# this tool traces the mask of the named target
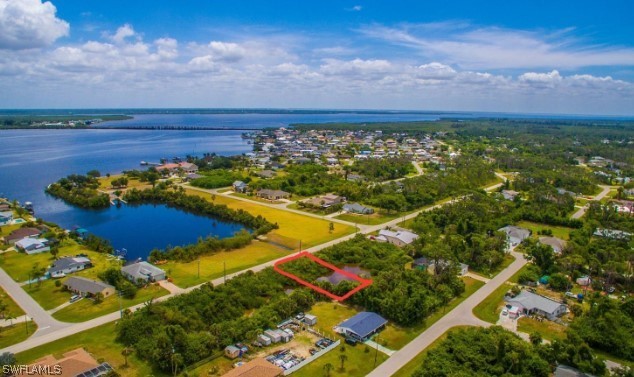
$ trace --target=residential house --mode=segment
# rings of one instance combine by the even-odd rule
[[[12,245],[18,241],[25,238],[36,237],[43,233],[39,228],[32,228],[26,227],[28,228],[23,228],[17,229],[13,231],[8,235],[4,237],[5,244]]]
[[[618,240],[629,240],[631,237],[631,233],[619,230],[597,228],[593,234],[593,235],[601,237],[613,239]]]
[[[150,282],[160,281],[166,279],[166,272],[163,270],[147,262],[143,261],[138,261],[138,262],[126,265],[121,268],[122,274],[128,279],[135,283],[139,281]]]
[[[63,277],[68,274],[83,270],[92,266],[91,260],[89,258],[81,256],[74,257],[64,257],[57,260],[50,267],[47,272],[51,278],[56,278]]]
[[[99,377],[109,375],[114,369],[106,362],[100,363],[96,360],[83,348],[80,348],[64,353],[60,359],[56,359],[53,355],[48,355],[40,359],[29,365],[26,371],[16,374],[15,377],[24,377],[33,375],[32,370],[49,370],[52,375],[64,377]]]
[[[248,186],[245,182],[241,181],[237,180],[239,181],[235,181],[232,185],[233,191],[239,193],[243,193],[247,192],[248,188]]]
[[[257,172],[256,175],[264,179],[267,179],[272,178],[276,176],[276,174],[274,171],[270,170],[264,170]]]
[[[412,263],[412,268],[414,268],[426,271],[434,275],[436,271],[436,265],[434,260],[424,257],[415,259]],[[469,265],[457,262],[458,270],[458,276],[465,276],[468,272]],[[452,262],[440,259],[437,264],[442,268],[448,267]]]
[[[4,212],[0,212],[0,225],[5,225],[10,223],[13,219],[13,212],[11,211],[2,211]]]
[[[384,229],[379,231],[379,235],[373,238],[377,241],[382,242],[387,242],[395,245],[400,247],[406,245],[408,245],[415,241],[419,236],[412,232],[404,230],[393,231]]]
[[[325,195],[309,199],[303,202],[316,207],[324,208],[328,208],[334,205],[340,204],[345,202],[347,198],[330,193]]]
[[[567,309],[566,305],[552,299],[524,290],[519,293],[519,294],[512,298],[508,297],[504,300],[510,305],[519,308],[519,313],[527,315],[531,314],[535,314],[543,316],[551,320],[555,319],[566,313]]]
[[[544,237],[539,237],[539,243],[541,244],[550,246],[556,254],[560,254],[566,246],[567,242],[566,241],[556,237],[550,237],[542,236]]]
[[[526,239],[531,236],[531,231],[527,229],[515,226],[509,225],[497,230],[505,233],[509,242],[512,246],[516,246]]]
[[[502,190],[502,192],[501,193],[504,198],[504,199],[513,201],[517,197],[521,194],[520,193],[516,191],[512,190]]]
[[[195,173],[190,173],[186,175],[185,178],[186,181],[190,181],[204,177],[205,176]]]
[[[387,320],[376,313],[370,312],[360,312],[351,318],[346,320],[334,327],[335,332],[342,334],[345,336],[353,338],[360,341],[365,341],[372,335],[382,330],[387,325]]]
[[[372,214],[374,213],[374,209],[362,205],[358,203],[345,203],[343,207],[343,211],[356,214]]]
[[[68,290],[84,297],[93,297],[100,293],[105,297],[109,297],[115,293],[115,287],[100,281],[92,280],[84,277],[72,276],[67,279],[63,284]]]
[[[290,193],[281,190],[261,189],[260,190],[256,192],[256,197],[257,196],[264,199],[272,200],[276,200],[285,199],[290,197]]]
[[[174,173],[182,172],[186,174],[192,174],[198,172],[198,166],[192,163],[186,162],[181,162],[177,163],[170,163],[158,166],[156,169],[160,172],[166,171],[171,174],[176,174]]]
[[[224,352],[225,356],[229,358],[229,359],[233,359],[237,358],[241,356],[241,352],[240,348],[233,346],[235,345],[230,345],[226,347],[225,346]]]
[[[15,245],[18,250],[30,255],[50,251],[50,247],[48,239],[43,238],[29,238],[27,237],[15,242]]]
[[[263,357],[258,357],[229,371],[221,377],[275,377],[282,376],[283,372],[283,369],[267,361]]]

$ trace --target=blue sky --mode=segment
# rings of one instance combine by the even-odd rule
[[[0,108],[84,107],[258,107],[400,109],[634,115],[634,31],[630,19],[634,9],[632,1],[530,1],[450,1],[439,3],[416,1],[248,1],[236,2],[201,0],[168,1],[0,0],[0,86]]]

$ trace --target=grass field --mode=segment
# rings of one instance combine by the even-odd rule
[[[58,357],[67,352],[82,346],[98,360],[102,359],[110,363],[117,372],[123,377],[153,376],[158,377],[166,377],[169,375],[152,369],[148,364],[138,358],[136,354],[132,353],[128,358],[129,368],[124,368],[124,356],[122,356],[123,346],[115,342],[116,332],[116,324],[113,322],[63,338],[29,350],[17,354],[16,357],[19,363],[24,364],[30,363],[41,357],[51,354]]]
[[[24,312],[6,292],[0,286],[0,300],[6,307],[4,310],[4,314],[10,314],[14,316],[18,316],[26,314]]]
[[[481,281],[468,277],[464,277],[463,280],[465,284],[465,292],[460,296],[454,299],[446,306],[444,310],[439,310],[429,316],[424,323],[418,326],[403,328],[390,323],[379,335],[379,342],[383,345],[391,349],[396,350],[400,349],[410,342],[420,334],[439,320],[447,313],[456,307],[477,290],[485,284]]]
[[[200,278],[198,274],[199,261],[195,261],[184,263],[171,261],[159,266],[167,272],[168,276],[172,278],[174,283],[180,287],[186,288],[195,285],[223,276],[224,266],[226,263],[226,273],[228,274],[258,265],[290,254],[293,250],[287,250],[265,242],[254,241],[242,249],[225,252],[220,252],[214,255],[204,256],[200,258]]]
[[[83,299],[64,308],[53,314],[53,317],[64,322],[82,322],[120,310],[119,299],[115,296],[111,296],[103,300],[100,304],[95,304],[91,299]],[[169,294],[168,291],[156,284],[157,285],[151,285],[138,291],[136,297],[132,299],[121,298],[121,308],[124,309],[128,307],[148,301],[148,300]]]
[[[110,190],[115,189],[111,185],[111,181],[125,176],[122,174],[116,174],[109,177],[103,176],[98,179],[99,185],[99,189],[106,190]],[[133,188],[138,188],[140,189],[146,187],[152,187],[148,182],[142,182],[135,178],[128,178],[128,186],[122,190]]]
[[[335,217],[337,219],[365,225],[376,225],[380,224],[396,219],[403,215],[398,213],[388,215],[375,212],[375,213],[370,215],[366,215],[346,213],[339,215]]]
[[[563,339],[566,337],[565,332],[566,327],[565,326],[548,320],[538,321],[536,319],[524,317],[521,317],[518,321],[518,331],[524,332],[530,334],[535,332],[540,334],[542,338],[547,340],[552,341],[556,339]]]
[[[270,233],[302,241],[302,245],[306,248],[321,244],[326,242],[355,232],[354,227],[344,225],[335,223],[334,230],[331,234],[329,228],[330,221],[301,215],[294,213],[253,203],[238,200],[219,195],[216,195],[214,203],[219,204],[224,204],[233,209],[242,209],[256,216],[261,215],[271,222],[277,223],[280,228]],[[186,188],[187,193],[191,195],[197,195],[211,201],[211,194],[190,188]]]
[[[544,224],[537,223],[525,221],[522,221],[517,224],[517,226],[522,227],[528,229],[532,231],[532,237],[536,238],[541,237],[538,235],[538,231],[543,230],[551,230],[553,236],[564,240],[569,240],[569,233],[574,229],[560,226],[552,226]]]
[[[437,339],[424,350],[417,355],[404,366],[391,376],[394,377],[409,377],[423,364],[425,359],[428,352],[436,347],[441,342],[446,339],[449,333],[458,329],[462,328],[466,328],[469,326],[457,326],[451,328]]]
[[[19,343],[25,340],[33,334],[37,330],[37,326],[35,322],[29,320],[28,327],[26,323],[16,323],[12,326],[0,328],[0,350],[11,345]]]
[[[71,293],[62,291],[62,287],[56,287],[54,281],[50,280],[45,280],[38,283],[33,283],[29,286],[28,284],[23,286],[23,288],[34,300],[38,302],[43,309],[48,310],[52,309],[68,301],[71,296]]]

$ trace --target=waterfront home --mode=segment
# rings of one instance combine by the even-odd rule
[[[244,193],[248,190],[248,186],[245,182],[241,181],[237,180],[239,181],[235,181],[232,185],[233,191],[239,193]]]
[[[128,279],[134,283],[141,281],[146,282],[152,282],[164,280],[166,279],[166,272],[163,270],[147,262],[143,261],[139,261],[122,267],[121,270],[122,274]]]
[[[256,196],[257,196],[264,199],[273,200],[285,199],[290,197],[290,193],[281,190],[262,189],[258,191],[257,190]]]
[[[5,225],[9,223],[13,220],[13,212],[11,211],[2,211],[4,212],[0,212],[0,225]]]
[[[419,236],[412,232],[404,230],[394,231],[384,229],[379,231],[379,235],[373,238],[375,240],[379,242],[385,242],[393,244],[400,247],[406,245],[413,243]]]
[[[343,205],[343,211],[350,213],[357,214],[370,214],[374,213],[374,209],[362,205],[358,203],[348,203]]]
[[[67,377],[89,376],[94,377],[105,376],[112,372],[113,368],[106,362],[100,363],[96,360],[83,348],[79,348],[74,350],[64,353],[60,359],[57,359],[51,354],[37,360],[32,364],[28,365],[24,372],[17,373],[14,377],[24,377],[34,375],[33,370],[51,370],[51,374],[59,368],[59,373],[55,373],[56,376]],[[44,374],[49,375],[49,373]]]
[[[186,162],[181,162],[177,163],[170,163],[161,165],[156,168],[160,172],[166,172],[172,174],[182,172],[186,174],[192,174],[198,172],[198,166],[192,163]]]
[[[47,272],[51,278],[56,278],[63,277],[68,274],[83,270],[87,268],[92,267],[92,263],[90,259],[86,257],[80,256],[75,257],[64,257],[59,259],[54,262]]]
[[[28,238],[28,237],[20,240],[15,243],[15,245],[18,250],[30,255],[50,251],[50,247],[48,239],[43,238]]]
[[[41,229],[28,227],[24,228],[17,229],[13,231],[8,235],[4,237],[5,244],[12,245],[16,243],[16,242],[25,238],[34,237],[38,236],[42,233]]]
[[[67,279],[63,284],[68,290],[84,297],[93,297],[98,294],[102,294],[104,298],[113,295],[115,292],[115,287],[112,286],[103,282],[82,277],[72,276]]]

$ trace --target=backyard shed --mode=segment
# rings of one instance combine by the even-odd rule
[[[307,324],[308,325],[312,326],[316,325],[317,321],[317,317],[315,315],[307,314],[306,314],[303,319],[303,322]]]

